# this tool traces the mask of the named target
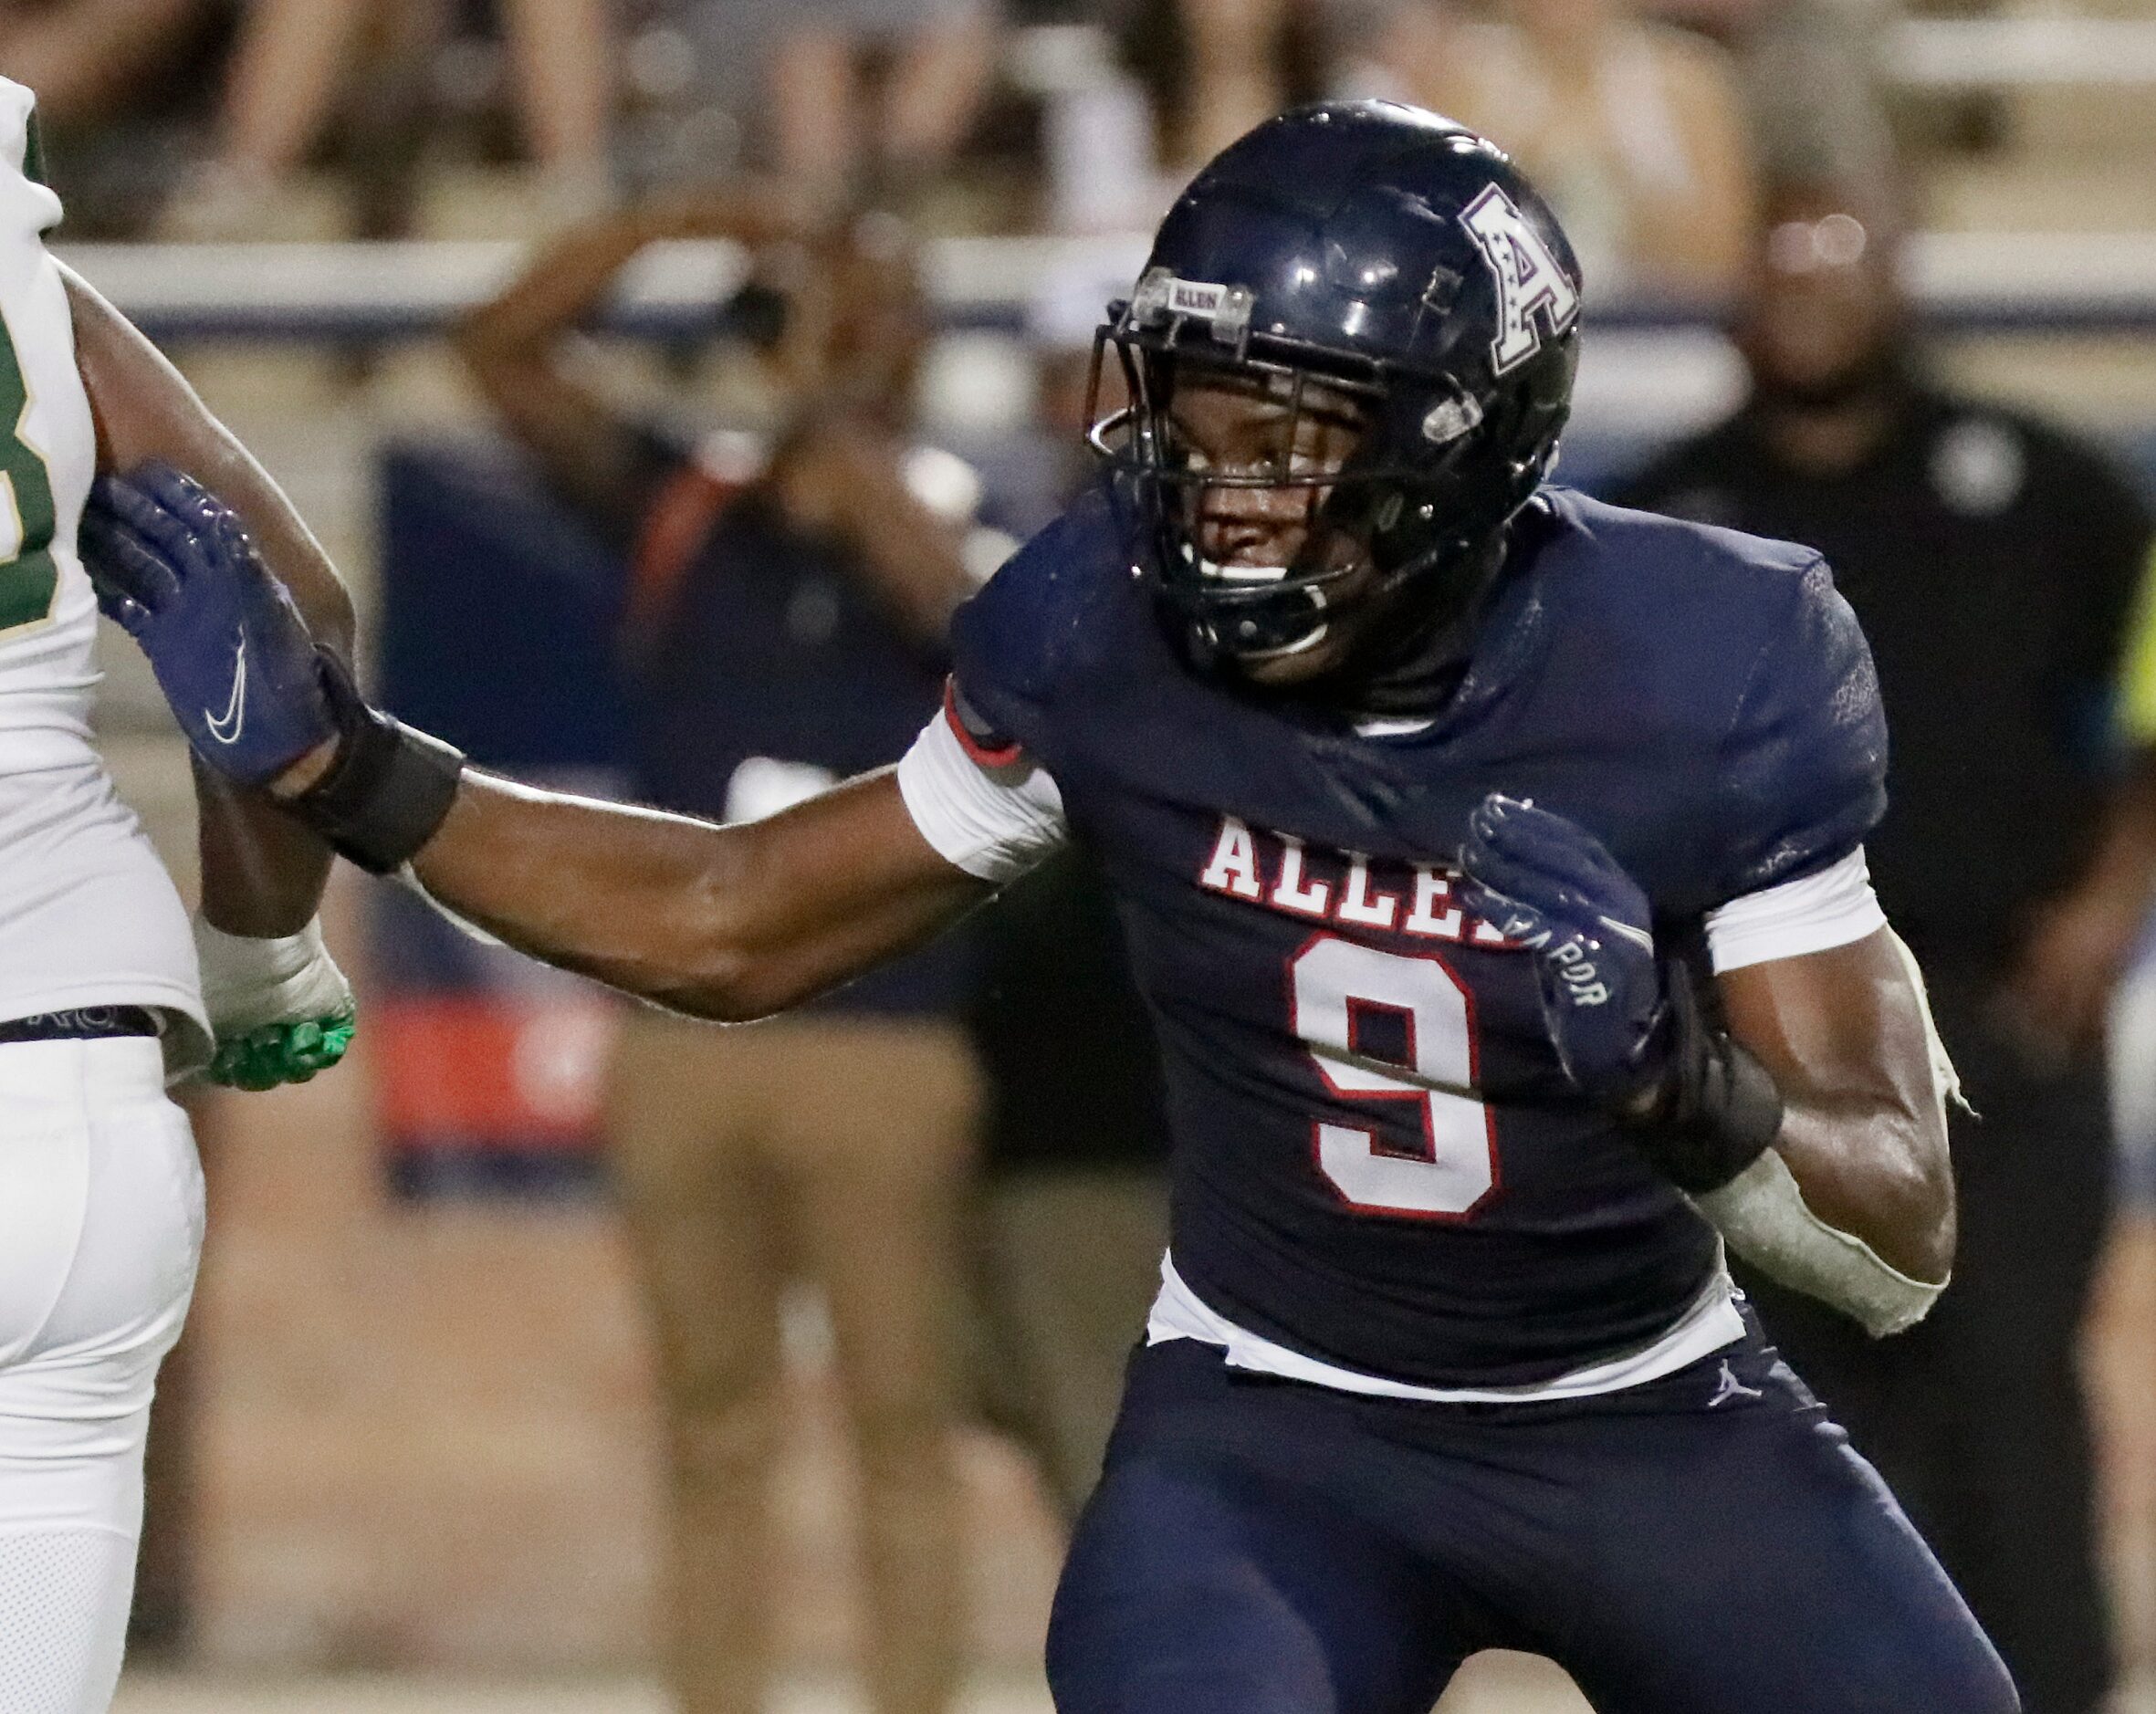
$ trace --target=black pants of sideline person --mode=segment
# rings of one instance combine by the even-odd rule
[[[1952,1128],[1960,1204],[1960,1241],[1953,1280],[1924,1323],[1895,1339],[1875,1342],[1832,1312],[1747,1277],[1770,1335],[1852,1434],[1854,1443],[1881,1471],[1962,1592],[2013,1671],[2028,1714],[2087,1714],[2104,1701],[2114,1668],[2096,1544],[2091,1441],[2078,1359],[2078,1336],[2110,1210],[2111,1148],[2106,1091],[2095,1067],[2039,1075],[1985,1023],[1981,993],[1942,988],[1934,981],[1933,1007],[1978,1115],[1956,1114]]]

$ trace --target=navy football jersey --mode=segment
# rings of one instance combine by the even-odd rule
[[[1886,740],[1869,658],[1858,628],[1816,553],[1545,491],[1524,515],[1463,683],[1439,717],[1417,729],[1350,721],[1190,672],[1160,622],[1115,510],[1096,489],[1041,533],[956,617],[956,689],[971,719],[1031,756],[1056,780],[1072,829],[1104,862],[1160,1041],[1170,1113],[1175,1263],[1198,1297],[1239,1325],[1325,1363],[1422,1385],[1482,1388],[1534,1384],[1652,1343],[1699,1299],[1718,1262],[1711,1228],[1564,1076],[1544,1028],[1532,958],[1455,904],[1453,862],[1470,810],[1493,789],[1536,801],[1593,831],[1648,891],[1663,933],[1692,937],[1714,906],[1841,860],[1881,814]]]

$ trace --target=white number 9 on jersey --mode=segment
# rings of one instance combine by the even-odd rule
[[[1453,972],[1435,956],[1407,956],[1324,935],[1308,944],[1293,961],[1293,1030],[1306,1044],[1329,1090],[1345,1098],[1415,1103],[1420,1136],[1412,1154],[1385,1144],[1375,1131],[1320,1122],[1316,1131],[1317,1165],[1351,1207],[1375,1213],[1459,1219],[1470,1214],[1498,1185],[1494,1114],[1472,1093],[1477,1070],[1471,996]],[[1381,1009],[1404,1015],[1408,1062],[1396,1069],[1355,1050],[1355,1024],[1357,1009]]]

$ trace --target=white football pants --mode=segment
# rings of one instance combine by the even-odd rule
[[[142,1511],[143,1448],[156,1367],[179,1333],[193,1288],[204,1223],[202,1176],[185,1116],[164,1096],[162,1054],[153,1039],[0,1044],[0,1714],[106,1714],[119,1675]]]

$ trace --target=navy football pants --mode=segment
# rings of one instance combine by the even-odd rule
[[[2017,1698],[1999,1658],[1885,1487],[1757,1333],[1735,1349],[1657,1382],[1600,1399],[1553,1405],[1460,1406],[1367,1399],[1228,1369],[1216,1347],[1178,1341],[1138,1352],[1103,1480],[1079,1525],[1054,1604],[1047,1665],[1059,1714],[1426,1714],[1466,1655],[1493,1646],[1544,1653],[1563,1664],[1601,1714],[2014,1714]]]

